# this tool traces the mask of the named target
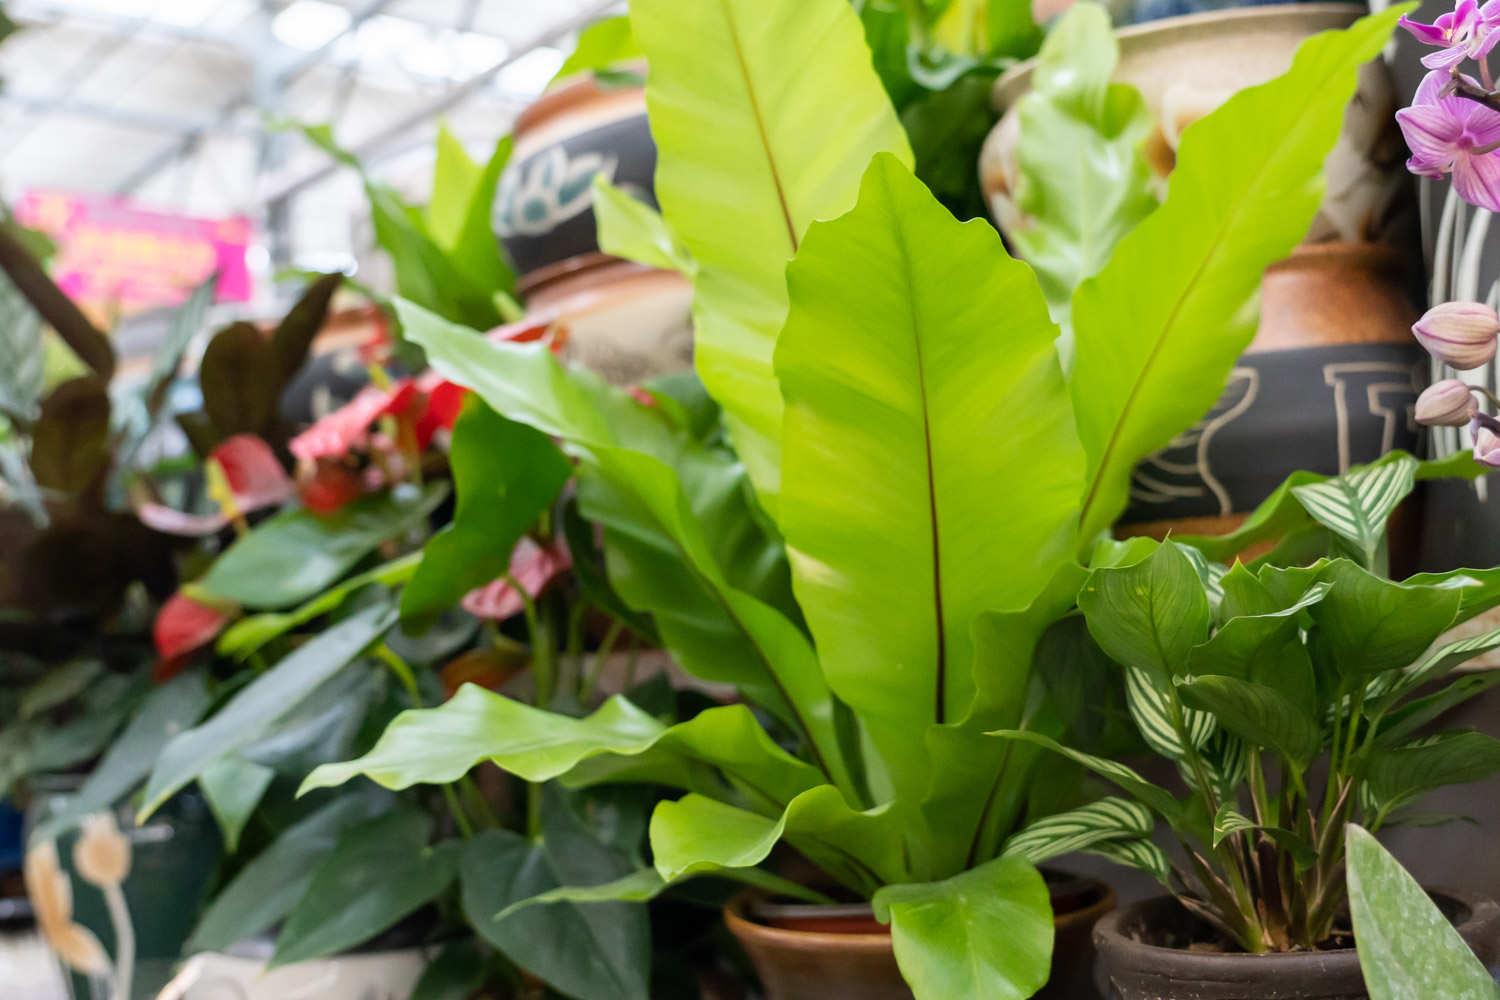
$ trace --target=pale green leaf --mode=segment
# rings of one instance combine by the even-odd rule
[[[1246,89],[1184,131],[1166,202],[1119,242],[1108,264],[1075,293],[1073,314],[1076,354],[1071,383],[1089,465],[1080,538],[1090,539],[1125,508],[1131,471],[1138,461],[1198,419],[1215,402],[1231,369],[1257,329],[1255,303],[1264,267],[1286,256],[1304,236],[1323,195],[1322,162],[1339,135],[1360,67],[1380,52],[1403,8],[1392,7],[1343,31],[1323,32],[1302,43],[1289,72],[1263,85]]]
[[[695,282],[695,362],[704,384],[724,409],[734,441],[769,512],[776,513],[780,479],[781,397],[772,368],[772,352],[788,308],[784,271],[811,221],[836,217],[853,204],[861,175],[874,154],[887,150],[912,163],[906,136],[873,68],[859,18],[846,0],[708,0],[687,5],[673,0],[635,0],[630,11],[632,28],[650,64],[646,99],[659,158],[654,190],[668,224],[699,266]]]
[[[607,253],[653,267],[676,271],[690,275],[694,272],[694,264],[658,212],[649,205],[614,186],[603,174],[596,174],[593,181],[593,208],[600,248]]]

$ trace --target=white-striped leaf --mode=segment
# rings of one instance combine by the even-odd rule
[[[1069,748],[1042,734],[1024,730],[997,730],[986,734],[994,737],[1031,743],[1066,757],[1111,782],[1124,791],[1145,804],[1176,826],[1182,820],[1182,811],[1173,795],[1165,789],[1146,780],[1129,767],[1114,761]]]
[[[1390,694],[1397,698],[1430,681],[1440,678],[1470,659],[1500,647],[1500,628],[1444,645],[1417,663],[1401,671],[1383,674],[1376,677],[1366,686],[1366,700]]]
[[[1095,854],[1151,874],[1164,884],[1168,883],[1170,872],[1170,863],[1161,848],[1151,840],[1143,837],[1131,840],[1106,841],[1087,848],[1087,853]]]
[[[1219,809],[1214,818],[1213,827],[1213,847],[1217,848],[1225,839],[1237,833],[1252,831],[1258,828],[1256,822],[1235,809],[1231,803],[1226,802]]]
[[[1103,841],[1140,838],[1149,835],[1154,827],[1154,819],[1148,807],[1141,803],[1117,797],[1108,797],[1075,809],[1038,820],[1014,835],[1006,842],[1003,854],[1023,857],[1036,865],[1063,854],[1087,849]]]
[[[1224,595],[1222,580],[1229,570],[1223,564],[1210,561],[1202,551],[1194,547],[1173,542],[1176,547],[1186,555],[1199,575],[1209,599],[1211,609],[1217,612]]]
[[[1185,738],[1195,748],[1202,747],[1214,733],[1215,721],[1210,714],[1180,706],[1184,732],[1180,734],[1172,719],[1170,696],[1155,687],[1150,676],[1142,669],[1130,667],[1126,669],[1126,693],[1129,710],[1143,738],[1154,751],[1172,760],[1182,759],[1186,752]]]
[[[1385,522],[1396,507],[1413,489],[1419,461],[1409,456],[1403,456],[1398,460],[1368,467],[1327,481],[1293,487],[1293,495],[1312,517],[1336,534],[1354,544],[1363,555],[1366,567],[1372,564],[1384,533]]]

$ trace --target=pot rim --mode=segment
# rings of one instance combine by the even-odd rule
[[[1176,897],[1165,894],[1140,900],[1106,914],[1095,924],[1093,938],[1102,960],[1108,965],[1107,953],[1146,956],[1130,964],[1154,964],[1169,960],[1191,977],[1195,968],[1211,979],[1211,973],[1235,967],[1244,968],[1243,963],[1253,961],[1269,973],[1285,972],[1292,975],[1297,968],[1316,962],[1326,965],[1358,967],[1358,953],[1355,947],[1321,951],[1304,951],[1257,954],[1241,952],[1205,952],[1154,944],[1129,936],[1121,930],[1123,924],[1142,910],[1176,903]],[[1477,930],[1500,921],[1500,904],[1487,896],[1463,890],[1423,886],[1429,896],[1442,897],[1466,907],[1468,912],[1463,921],[1452,926],[1462,935],[1467,930]]]
[[[749,902],[758,895],[764,895],[761,890],[750,888],[738,893],[723,908],[724,921],[730,932],[740,939],[758,939],[769,944],[787,947],[852,950],[866,952],[888,952],[893,945],[889,929],[874,933],[864,932],[843,933],[824,931],[795,930],[775,927],[760,923],[751,918],[748,912]]]
[[[1206,23],[1216,23],[1230,29],[1248,24],[1252,26],[1265,22],[1276,23],[1300,15],[1310,16],[1354,13],[1366,10],[1366,5],[1355,0],[1325,0],[1318,2],[1272,4],[1205,11],[1137,23],[1116,30],[1115,38],[1123,43],[1135,38],[1174,31]],[[1009,68],[998,77],[992,87],[992,105],[997,112],[1003,112],[1015,103],[1029,86],[1016,93],[1011,92],[1023,85],[1037,65],[1038,59],[1034,57]]]

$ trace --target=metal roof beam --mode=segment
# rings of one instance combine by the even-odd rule
[[[193,119],[148,111],[114,107],[68,97],[58,97],[21,93],[8,89],[0,90],[0,106],[14,107],[36,115],[58,114],[92,118],[138,129],[182,135],[227,132],[249,134],[255,130],[232,121],[218,122],[207,119]]]

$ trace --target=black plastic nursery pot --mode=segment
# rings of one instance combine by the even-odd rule
[[[1202,926],[1170,896],[1148,899],[1106,915],[1093,929],[1102,978],[1112,1000],[1368,1000],[1357,954],[1354,948],[1262,955],[1196,949],[1184,943],[1203,936],[1194,932]],[[1500,904],[1478,895],[1448,890],[1430,890],[1430,894],[1481,960],[1489,967],[1500,953]]]
[[[781,903],[753,890],[738,895],[724,909],[725,922],[751,960],[761,980],[767,1000],[833,1000],[838,997],[865,1000],[911,1000],[912,996],[897,967],[888,929],[876,921],[868,904],[823,906]],[[1056,932],[1051,976],[1047,985],[1035,996],[1040,1000],[1091,1000],[1098,996],[1091,982],[1094,957],[1091,931],[1098,920],[1116,906],[1115,890],[1099,880],[1047,872]]]

